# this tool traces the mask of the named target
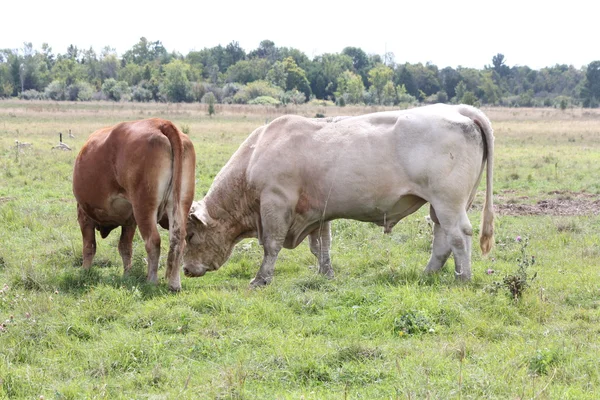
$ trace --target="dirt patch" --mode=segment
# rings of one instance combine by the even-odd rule
[[[600,195],[593,194],[582,192],[563,192],[556,191],[548,193],[548,197],[532,203],[528,197],[510,198],[510,193],[503,193],[496,196],[494,203],[494,207],[497,214],[514,216],[525,215],[577,216],[600,215]]]

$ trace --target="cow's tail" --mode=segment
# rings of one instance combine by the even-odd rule
[[[481,111],[473,107],[461,105],[459,109],[460,113],[472,119],[480,129],[482,133],[484,141],[486,162],[486,194],[482,212],[480,235],[480,247],[484,255],[488,254],[494,243],[494,220],[493,197],[493,171],[494,141],[493,130],[490,122],[486,115]]]
[[[172,157],[172,180],[170,186],[170,198],[172,206],[171,214],[169,217],[169,235],[171,244],[168,253],[166,276],[172,289],[179,290],[179,268],[185,244],[187,214],[189,210],[184,210],[182,206],[182,188],[184,177],[184,144],[179,130],[169,121],[164,121],[159,128],[162,133],[167,137],[171,145]],[[174,268],[178,269],[175,271],[171,270]]]

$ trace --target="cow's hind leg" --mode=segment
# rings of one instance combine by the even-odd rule
[[[124,269],[124,274],[128,274],[131,269],[132,261],[132,244],[136,229],[136,225],[135,221],[130,221],[121,227],[121,234],[118,246],[119,253],[123,261]]]
[[[171,206],[169,206],[169,250],[167,258],[167,263],[165,275],[165,279],[168,281],[169,289],[173,291],[180,291],[181,289],[180,268],[182,261],[183,252],[185,244],[185,226],[181,226],[181,222],[186,220],[182,217],[177,218],[173,214],[173,210]],[[181,209],[178,209],[174,212],[181,212]]]
[[[425,270],[426,273],[433,273],[438,271],[443,267],[450,255],[452,250],[447,238],[445,230],[441,226],[436,214],[434,208],[430,206],[430,219],[434,222],[433,235],[433,241],[431,258],[430,259]]]
[[[310,233],[309,237],[310,251],[317,257],[319,264],[319,273],[324,275],[328,278],[334,278],[334,272],[332,267],[330,258],[331,236],[331,221],[325,221],[317,229]]]
[[[460,280],[466,281],[471,279],[471,259],[472,227],[468,218],[465,208],[461,208],[457,210],[446,209],[440,212],[440,208],[436,208],[436,212],[447,243],[451,249],[454,257],[456,278]],[[440,245],[440,252],[447,248]]]
[[[96,251],[95,224],[85,213],[80,207],[81,206],[77,205],[77,211],[78,221],[82,233],[83,245],[82,253],[83,261],[82,265],[83,269],[88,269],[91,267],[93,259],[95,255]]]
[[[160,254],[160,247],[161,239],[157,227],[156,210],[148,213],[142,213],[134,204],[134,215],[140,231],[140,233],[145,243],[145,247],[147,254],[148,269],[147,276],[147,280],[153,283],[158,283],[158,266]]]

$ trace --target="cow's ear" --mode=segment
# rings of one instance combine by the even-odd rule
[[[210,226],[214,224],[212,219],[206,210],[205,206],[203,202],[194,202],[190,210],[189,219],[200,223],[206,226]]]

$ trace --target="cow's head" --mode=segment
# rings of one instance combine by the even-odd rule
[[[228,234],[228,225],[214,219],[207,212],[204,201],[193,202],[187,221],[187,231],[183,270],[185,275],[189,277],[197,277],[202,276],[209,271],[214,271],[218,269],[226,262],[230,255],[235,244]]]

